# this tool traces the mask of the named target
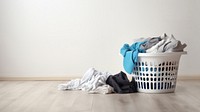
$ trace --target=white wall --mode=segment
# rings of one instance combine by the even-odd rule
[[[188,51],[188,55],[182,57],[181,60],[179,72],[180,75],[200,75],[200,63],[199,59],[200,55],[199,50],[200,46],[199,42],[200,32],[200,0],[1,0],[0,3],[0,76],[17,76],[36,77],[40,76],[45,77],[53,76],[58,77],[62,76],[69,77],[73,77],[82,76],[85,71],[90,67],[94,67],[102,71],[108,71],[112,73],[116,73],[123,69],[122,64],[122,58],[119,54],[119,50],[125,42],[132,44],[132,39],[140,37],[157,36],[163,33],[172,34],[178,39],[188,44],[188,48],[184,49]]]

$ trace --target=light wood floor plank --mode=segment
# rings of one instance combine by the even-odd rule
[[[117,94],[108,95],[96,94],[94,96],[93,103],[92,112],[112,112],[116,111],[115,102],[116,102],[116,98]]]
[[[147,94],[143,93],[121,94],[111,94],[107,95],[97,94],[88,94],[87,92],[79,91],[58,91],[56,86],[64,81],[0,81],[0,112],[200,112],[200,80],[185,80],[183,81],[178,81],[175,93],[161,94]]]

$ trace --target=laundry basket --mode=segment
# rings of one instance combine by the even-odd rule
[[[187,54],[187,52],[172,52],[170,53],[139,53],[138,56],[138,61],[135,65],[133,72],[133,77],[134,77],[137,84],[137,87],[139,92],[150,93],[163,93],[174,92],[175,90],[177,77],[179,62],[180,58],[182,54]]]

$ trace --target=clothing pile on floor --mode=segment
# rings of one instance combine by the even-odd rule
[[[88,93],[94,94],[99,93],[99,94],[120,93],[132,93],[137,92],[137,86],[133,76],[131,81],[128,80],[127,75],[123,72],[122,71],[117,74],[112,75],[111,73],[105,72],[101,72],[97,70],[94,68],[90,68],[83,76],[81,79],[77,79],[69,81],[64,84],[59,84],[58,86],[58,90],[79,90],[88,91]],[[170,36],[170,37],[165,34],[163,35],[158,37],[144,38],[140,38],[135,40],[131,46],[127,45],[129,44],[124,44],[122,48],[120,50],[120,54],[124,57],[123,60],[123,66],[125,71],[130,74],[133,73],[133,69],[138,59],[138,53],[156,53],[177,52],[183,52],[184,48],[188,45],[180,43],[180,41],[175,39],[173,35]]]
[[[115,92],[116,93],[132,93],[137,91],[136,86],[137,88],[135,81],[133,77],[131,82],[130,82],[127,77],[127,75],[123,72],[121,71],[120,73],[113,75],[107,72],[101,72],[97,70],[94,68],[90,68],[83,76],[81,79],[77,79],[73,80],[70,81],[65,84],[59,84],[58,86],[58,90],[79,90],[88,91],[88,93],[92,93],[94,94],[98,93],[103,94],[107,94]]]

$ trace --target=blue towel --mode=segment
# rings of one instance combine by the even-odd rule
[[[130,74],[133,72],[133,68],[134,68],[136,61],[137,63],[138,57],[138,53],[145,53],[145,50],[140,48],[141,45],[147,42],[145,41],[143,42],[139,42],[133,43],[130,47],[128,44],[124,44],[122,48],[120,50],[120,54],[124,57],[123,62],[123,66],[126,72]]]

